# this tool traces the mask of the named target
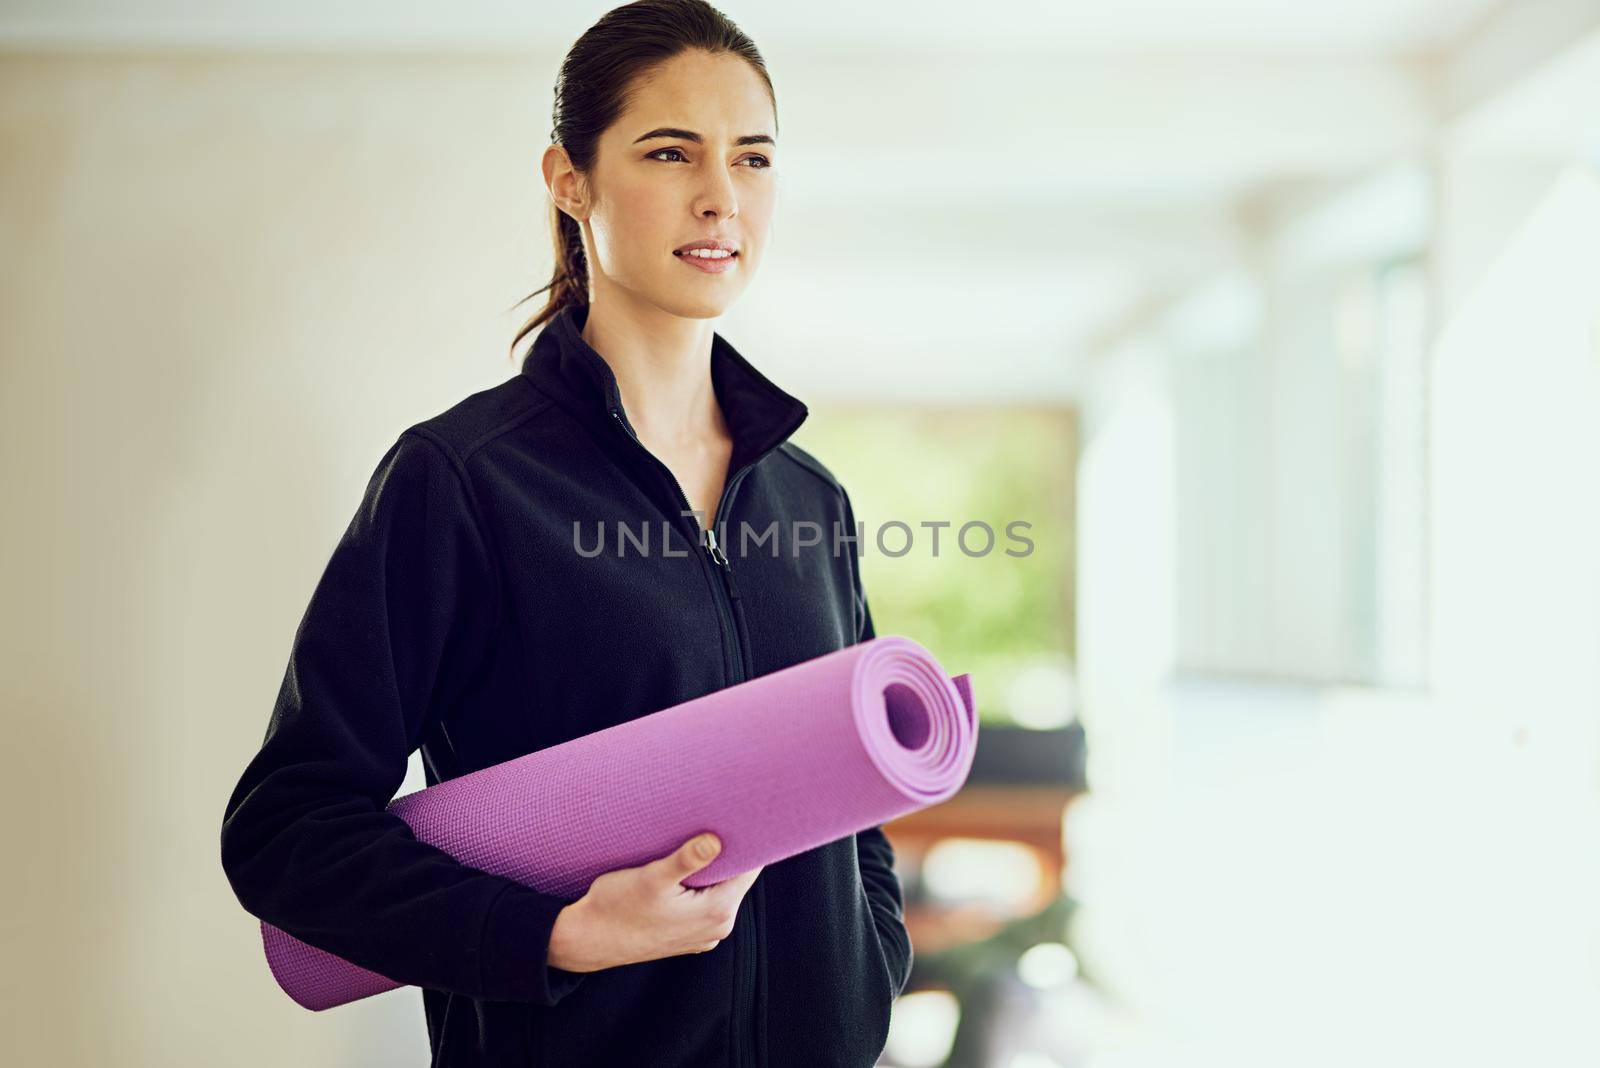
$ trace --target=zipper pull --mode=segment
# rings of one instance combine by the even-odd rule
[[[707,528],[703,539],[714,560],[723,567],[723,576],[726,582],[731,601],[737,602],[740,596],[736,585],[731,567],[728,563],[727,559],[718,545],[712,528]]]
[[[707,527],[703,532],[703,543],[716,563],[724,567],[728,567],[728,561],[718,545],[713,528]]]
[[[624,419],[623,413],[617,409],[611,409],[611,414],[619,428],[631,439],[642,444],[636,433],[628,426]]]

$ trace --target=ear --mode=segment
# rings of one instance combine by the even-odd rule
[[[544,181],[552,201],[565,213],[580,221],[586,220],[589,209],[586,192],[581,176],[573,166],[565,148],[559,144],[551,144],[544,150],[540,165]]]

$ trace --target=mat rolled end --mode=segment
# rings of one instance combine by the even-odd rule
[[[903,795],[910,808],[925,807],[951,798],[964,783],[973,758],[978,726],[969,675],[949,676],[925,647],[908,637],[882,636],[858,645],[854,704],[863,742],[879,773]]]
[[[970,674],[965,673],[952,677],[952,682],[955,686],[965,707],[969,722],[976,730],[977,722],[977,716],[971,683]]]

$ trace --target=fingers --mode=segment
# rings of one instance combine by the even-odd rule
[[[763,868],[758,867],[729,878],[724,882],[735,883],[739,888],[741,893],[749,888],[759,875]]]
[[[704,888],[700,892],[704,900],[719,905],[724,905],[735,910],[763,868],[758,867],[731,877]]]
[[[662,885],[683,891],[682,880],[706,867],[721,854],[721,841],[715,833],[707,832],[689,840],[668,856],[644,866],[646,871]],[[759,866],[705,887],[695,888],[691,892],[698,897],[710,896],[714,899],[731,896],[736,904],[765,867]]]

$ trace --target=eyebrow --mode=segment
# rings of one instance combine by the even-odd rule
[[[696,143],[703,143],[703,137],[695,132],[679,128],[662,127],[653,130],[635,139],[635,143],[658,138],[675,138],[687,140]],[[736,145],[743,145],[763,143],[776,145],[774,139],[765,133],[740,136],[735,142]]]

